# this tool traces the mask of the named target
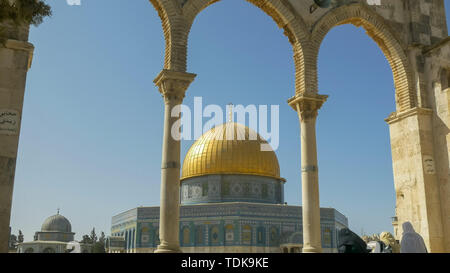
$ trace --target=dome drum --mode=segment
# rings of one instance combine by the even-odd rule
[[[37,240],[42,241],[52,241],[69,242],[74,240],[74,233],[72,232],[71,225],[70,221],[58,213],[58,214],[51,216],[46,219],[42,225],[40,232],[36,232],[36,236]]]
[[[38,241],[54,241],[65,242],[69,242],[74,240],[74,234],[76,233],[70,232],[44,232],[40,231],[42,232],[36,232],[36,236]]]
[[[219,175],[208,175],[190,178],[184,180],[181,185],[181,194],[180,199],[182,205],[193,204],[211,203],[234,202],[248,202],[261,203],[282,204],[284,201],[284,180],[268,177],[251,175],[233,174],[221,174]]]

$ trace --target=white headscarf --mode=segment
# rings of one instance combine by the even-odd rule
[[[417,233],[415,231],[411,223],[410,222],[406,222],[402,224],[403,230],[403,234],[401,242],[401,248],[400,252],[403,253],[427,253],[427,249],[424,241],[422,237]]]

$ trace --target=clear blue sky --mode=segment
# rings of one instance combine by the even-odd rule
[[[163,67],[164,43],[160,20],[148,0],[82,0],[82,7],[68,6],[63,0],[50,0],[54,15],[39,27],[31,29],[30,40],[36,48],[32,67],[28,74],[16,174],[11,225],[14,233],[21,229],[27,241],[32,239],[46,217],[56,213],[57,207],[71,221],[78,240],[93,228],[110,234],[111,216],[140,205],[159,206],[161,152],[163,117],[163,101],[152,81]],[[347,216],[352,229],[358,233],[362,230],[369,234],[392,230],[390,217],[395,215],[395,201],[388,125],[383,121],[395,109],[392,73],[381,51],[363,30],[350,25],[335,27],[327,36],[321,48],[319,59],[319,93],[331,95],[319,114],[317,128],[321,206],[335,208]],[[294,93],[294,69],[291,46],[283,33],[269,17],[257,8],[243,0],[225,0],[210,6],[197,17],[189,38],[188,71],[199,75],[188,91],[185,104],[192,106],[194,96],[202,96],[204,104],[258,104],[280,105],[280,145],[277,151],[282,176],[286,178],[285,197],[289,204],[301,205],[299,122],[296,113],[285,103]],[[185,140],[182,144],[182,159],[192,142]]]

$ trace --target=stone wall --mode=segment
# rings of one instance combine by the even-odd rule
[[[252,203],[219,203],[217,204],[185,205],[181,207],[179,231],[180,237],[180,245],[183,252],[201,252],[205,253],[212,252],[281,252],[280,245],[301,244],[302,238],[301,207],[294,206]],[[126,252],[151,252],[155,250],[160,241],[159,234],[159,207],[140,207],[139,208],[127,211],[114,217],[113,224],[111,231],[112,236],[123,236],[127,242]],[[324,250],[328,252],[336,251],[338,230],[348,226],[346,217],[334,209],[328,208],[321,208],[321,233]],[[135,215],[133,220],[131,215]]]
[[[7,252],[8,241],[9,237],[9,227],[16,161],[20,130],[21,119],[26,78],[27,72],[31,64],[33,45],[27,42],[28,36],[28,27],[17,27],[2,21],[0,24],[0,253]]]

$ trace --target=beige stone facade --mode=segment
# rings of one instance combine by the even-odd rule
[[[401,222],[411,221],[416,229],[424,238],[430,252],[450,252],[450,170],[449,166],[450,144],[449,116],[450,98],[450,47],[443,0],[422,1],[418,0],[403,1],[381,0],[334,1],[332,7],[310,11],[313,0],[248,0],[274,20],[292,45],[295,68],[295,89],[291,93],[296,97],[321,93],[318,87],[317,60],[322,40],[333,27],[342,24],[352,24],[366,29],[367,33],[380,47],[392,68],[396,93],[396,112],[387,118],[390,128],[395,189],[397,197],[396,216],[396,237],[401,237]],[[163,31],[166,43],[164,69],[156,81],[165,99],[166,111],[180,103],[188,86],[196,75],[186,73],[188,38],[191,27],[198,14],[217,0],[150,0],[161,18]],[[0,46],[0,111],[21,115],[26,72],[30,64],[32,46],[26,42],[27,31],[6,31],[7,42]],[[180,160],[179,142],[167,135],[167,129],[173,121],[166,114],[164,140],[161,203],[161,218],[160,233],[164,242],[159,251],[164,252],[179,252],[178,232],[171,227],[178,227],[178,214],[168,214],[167,209],[177,208]],[[17,150],[19,126],[14,134],[0,134],[0,218],[0,252],[6,252],[7,241],[6,237],[9,221],[15,161]],[[308,171],[306,186],[315,195],[303,199],[305,211],[312,222],[310,236],[305,236],[304,246],[308,246],[314,252],[314,246],[321,244],[314,232],[319,232],[313,213],[318,201],[318,193],[309,186],[317,187],[318,180],[315,147],[306,155],[302,154],[302,162],[311,165],[298,167]],[[315,146],[315,126],[303,124],[310,134],[301,147]],[[296,110],[301,115],[310,104],[298,104]],[[320,124],[320,114],[316,119]]]
[[[0,27],[2,31],[0,35],[0,254],[8,251],[9,227],[11,208],[16,161],[20,129],[20,125],[27,72],[31,64],[34,46],[27,42],[28,38],[28,27],[16,27],[10,24],[5,23],[0,23]]]

